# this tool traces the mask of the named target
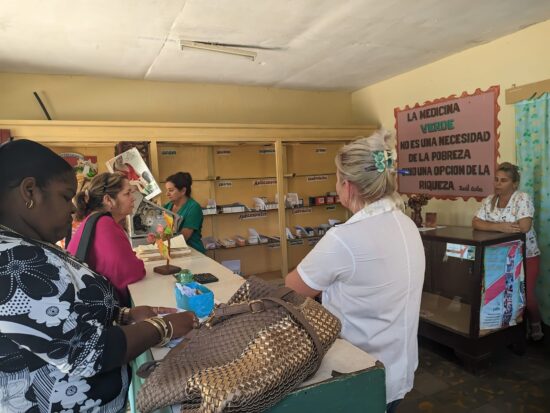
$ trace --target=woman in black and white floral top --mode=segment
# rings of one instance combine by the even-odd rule
[[[163,317],[155,317],[157,312],[146,306],[129,309],[119,307],[113,287],[107,279],[97,274],[52,244],[65,236],[74,208],[72,201],[76,188],[76,180],[70,165],[46,147],[28,140],[18,140],[0,146],[0,412],[124,412],[130,377],[127,363],[147,349],[172,337],[179,337],[190,331],[196,319],[193,313],[173,313]],[[172,312],[162,307],[158,312]]]

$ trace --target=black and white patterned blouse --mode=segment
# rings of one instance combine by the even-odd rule
[[[85,412],[102,413],[119,412],[125,405],[129,382],[129,369],[121,363],[126,350],[126,343],[122,329],[113,325],[114,313],[119,310],[113,287],[106,279],[64,253],[49,245],[22,238],[19,234],[0,228],[0,412],[57,412],[72,413]]]

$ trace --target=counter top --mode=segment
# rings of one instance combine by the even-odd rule
[[[309,380],[303,383],[300,387],[322,382],[332,377],[332,370],[341,373],[351,373],[367,369],[375,366],[377,362],[375,358],[343,339],[337,339],[325,356],[317,373]],[[215,299],[220,302],[226,302],[241,285],[246,280],[210,258],[192,249],[190,256],[171,260],[171,264],[179,266],[190,270],[194,273],[200,273],[209,272],[218,277],[219,281],[214,283],[210,283],[206,285],[214,294]],[[146,276],[143,280],[129,286],[130,294],[135,305],[142,305],[176,307],[176,303],[173,289],[176,280],[170,275],[160,275],[153,272],[155,266],[162,265],[163,261],[145,262]],[[153,348],[151,351],[154,359],[158,360],[163,358],[170,349],[164,348]]]
[[[420,232],[422,239],[429,240],[441,240],[447,242],[470,245],[480,246],[502,242],[501,243],[520,239],[525,240],[525,235],[521,233],[506,233],[483,231],[474,230],[472,227],[456,226],[444,226],[446,227],[438,228],[433,230]]]

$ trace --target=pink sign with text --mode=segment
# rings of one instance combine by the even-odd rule
[[[397,137],[398,167],[409,174],[398,176],[399,193],[408,194],[427,194],[437,198],[483,198],[493,193],[493,182],[498,150],[498,104],[499,86],[492,86],[486,91],[477,90],[473,95],[464,92],[461,96],[435,100],[422,105],[416,104],[413,108],[395,109]]]

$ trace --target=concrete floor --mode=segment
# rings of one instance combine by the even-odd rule
[[[421,412],[426,413],[451,413],[460,412],[483,413],[537,413],[550,412],[550,339],[544,342],[529,342],[526,354],[520,357],[507,349],[499,350],[477,376],[469,373],[462,368],[458,360],[450,349],[425,339],[420,339],[419,367],[416,373],[414,388],[401,403],[396,412],[401,413]]]

